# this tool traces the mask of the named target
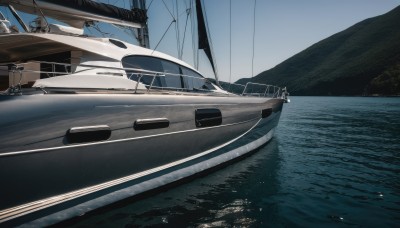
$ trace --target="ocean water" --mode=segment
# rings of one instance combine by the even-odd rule
[[[85,215],[61,225],[80,227],[92,226],[101,227],[230,227],[234,226],[247,227],[400,227],[400,98],[296,97],[291,97],[291,103],[284,105],[280,122],[274,137],[269,143],[247,158],[207,175],[157,193],[149,197],[124,203]]]

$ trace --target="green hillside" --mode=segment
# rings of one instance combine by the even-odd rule
[[[374,94],[387,95],[400,95],[400,6],[384,15],[365,20],[347,29],[317,43],[283,62],[272,69],[262,72],[251,80],[259,83],[274,84],[281,86],[287,86],[289,91],[293,95],[370,95]],[[244,83],[250,80],[246,78],[238,81],[238,83]]]

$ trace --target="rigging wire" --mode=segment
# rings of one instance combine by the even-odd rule
[[[152,5],[153,1],[154,0],[151,0],[151,1],[147,8],[147,12],[149,10],[151,5]]]
[[[194,56],[193,49],[194,51],[193,46],[193,31],[192,27],[193,29],[192,16],[193,12],[192,3],[191,5],[192,1],[193,0],[189,0],[189,4],[188,8],[190,9],[189,22],[190,20],[190,35],[189,33],[191,40],[192,54],[193,56],[191,57],[195,57]],[[195,69],[194,58],[193,59],[193,64],[192,64]]]
[[[117,0],[111,5],[116,5],[116,3],[117,3],[121,0]],[[124,8],[125,6],[125,0],[124,2]],[[109,4],[110,4],[109,0],[108,3]]]
[[[99,24],[94,24],[89,27],[91,27],[95,29],[98,33],[100,33],[103,38],[106,37],[115,37],[115,35],[107,32],[102,31],[102,29],[101,29]]]
[[[183,52],[185,40],[186,35],[186,31],[189,17],[191,9],[189,8],[187,9],[186,10],[187,15],[186,20],[185,27],[183,37],[181,49],[180,58],[181,60],[183,57]]]
[[[231,88],[231,84],[232,68],[232,16],[232,4],[230,0],[229,2],[229,27],[230,25],[229,29],[230,33],[229,40],[229,66],[230,64],[229,71],[229,86],[228,90],[229,92]]]
[[[153,50],[151,54],[152,55],[157,48],[158,46],[161,42],[170,28],[171,26],[175,21],[176,20],[172,21],[171,22],[167,29],[164,33],[160,40],[157,44],[155,48]]]
[[[177,50],[178,58],[181,59],[180,54],[181,50],[180,43],[180,38],[179,21],[179,15],[178,0],[176,0],[176,5],[175,3],[176,11],[176,19],[175,28],[176,34]],[[173,1],[172,2],[173,4]]]
[[[256,11],[256,4],[257,0],[254,0],[254,4],[253,19],[253,41],[252,46],[253,44],[252,51],[252,78],[250,79],[253,79],[254,75],[254,60],[255,44],[255,27]]]
[[[172,24],[172,23],[177,22],[177,20],[174,15],[171,11],[167,5],[164,0],[162,0],[163,3],[165,7],[171,16],[173,20],[171,22],[167,29],[164,33],[160,40],[157,44],[155,48],[153,50],[152,55],[153,53],[161,42],[170,28]],[[174,10],[174,5],[172,0],[173,8]],[[178,56],[179,54],[179,46],[178,48]]]
[[[110,25],[119,29],[123,32],[129,36],[133,35],[136,40],[140,39],[139,38],[137,34],[132,29],[128,27],[116,25],[114,24],[112,24]]]
[[[191,13],[191,18],[190,16],[191,24],[191,29],[192,41],[192,45],[193,63],[194,67],[198,70],[198,66],[196,58],[198,51],[196,48],[196,44],[195,27],[195,22],[194,18],[195,14],[193,13]],[[192,12],[194,12],[193,9],[193,1],[195,0],[190,0],[190,7]]]
[[[164,0],[162,0],[162,1],[165,6],[167,10],[170,14],[174,21],[175,23],[176,19],[173,14],[170,10],[166,4]]]

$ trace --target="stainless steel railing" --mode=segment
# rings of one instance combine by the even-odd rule
[[[281,96],[281,88],[276,86],[264,84],[249,82],[247,82],[245,87],[242,93],[242,95],[247,94],[251,94],[249,95],[256,96],[269,97],[271,93],[272,96],[270,96],[276,98]],[[256,87],[261,87],[261,90],[260,90]],[[262,89],[265,88],[265,90]],[[250,90],[250,92],[247,91]]]
[[[272,85],[263,84],[259,83],[248,82],[244,85],[235,83],[232,83],[220,82],[221,86],[226,90],[229,92],[235,93],[242,96],[249,96],[266,97],[277,98],[282,96],[282,88]]]
[[[14,88],[21,88],[21,80],[24,72],[42,74],[50,77],[68,75],[85,72],[85,71],[99,75],[126,76],[127,79],[134,80],[138,82],[134,91],[136,94],[138,91],[138,87],[139,83],[144,84],[148,92],[152,90],[163,90],[189,92],[216,92],[216,89],[209,79],[197,77],[196,76],[153,71],[136,68],[126,68],[102,66],[86,64],[73,65],[73,64],[42,61],[30,61],[34,63],[47,64],[51,70],[47,71],[40,70],[24,69],[24,64],[16,64],[11,68],[9,73],[14,75],[14,78],[18,76],[19,84],[11,86]],[[223,89],[233,95],[248,96],[267,97],[278,98],[282,96],[282,89],[276,86],[264,84],[249,82],[244,85],[235,83],[230,83],[220,82]],[[167,81],[174,81],[181,86],[168,85]],[[103,69],[111,72],[89,72],[94,69],[98,70]],[[62,69],[62,71],[58,71],[55,69]],[[77,70],[79,66],[80,70]]]

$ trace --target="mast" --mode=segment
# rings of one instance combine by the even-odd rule
[[[203,49],[209,60],[215,75],[216,83],[219,87],[220,86],[215,66],[211,50],[210,44],[210,40],[209,35],[206,28],[206,22],[204,19],[203,11],[202,9],[201,0],[196,0],[196,10],[198,25],[198,47],[199,49]]]
[[[147,22],[147,19],[146,22],[142,23],[140,28],[137,28],[138,35],[137,38],[140,46],[147,48],[150,48],[149,37]],[[139,9],[144,11],[144,12],[148,11],[146,9],[146,0],[132,0],[132,9]]]

